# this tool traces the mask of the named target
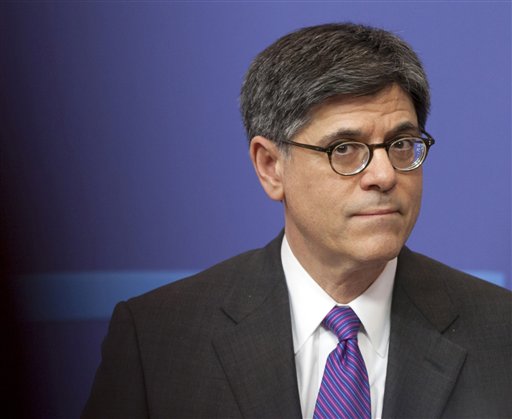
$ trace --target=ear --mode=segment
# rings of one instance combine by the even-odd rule
[[[263,188],[268,196],[272,199],[278,201],[282,201],[284,197],[284,193],[282,179],[283,159],[285,158],[275,143],[268,139],[260,136],[256,136],[251,140],[250,147],[250,157],[254,166],[256,173]]]

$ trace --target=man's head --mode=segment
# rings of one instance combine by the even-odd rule
[[[420,128],[424,129],[430,105],[429,88],[425,73],[418,57],[408,44],[390,32],[375,28],[347,23],[343,24],[329,24],[305,28],[282,37],[258,55],[247,72],[241,93],[241,111],[249,140],[259,135],[278,143],[283,140],[289,140],[308,123],[311,109],[329,98],[340,95],[364,96],[373,94],[394,83],[398,85],[410,96],[415,108]]]
[[[422,192],[422,163],[433,140],[419,138],[424,127],[429,107],[428,83],[418,58],[409,46],[395,36],[382,30],[349,24],[334,24],[303,29],[283,37],[260,54],[250,66],[242,91],[242,110],[250,142],[250,154],[261,184],[270,198],[284,203],[286,236],[295,255],[307,271],[327,290],[344,277],[359,278],[363,288],[376,278],[387,262],[398,254],[412,230],[419,212]],[[358,295],[361,289],[337,296],[339,301]]]

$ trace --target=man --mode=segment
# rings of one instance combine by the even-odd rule
[[[178,418],[419,417],[512,417],[511,342],[511,293],[412,252],[404,246],[419,213],[422,190],[422,164],[435,140],[424,131],[429,107],[429,85],[418,57],[406,43],[387,31],[351,24],[331,24],[302,29],[283,37],[260,54],[251,65],[242,88],[241,106],[250,144],[250,155],[262,187],[271,199],[283,202],[285,230],[265,248],[240,255],[196,275],[117,305],[103,347],[103,358],[83,416],[111,418]]]

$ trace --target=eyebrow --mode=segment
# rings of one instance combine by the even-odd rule
[[[320,144],[325,145],[329,144],[337,140],[344,139],[355,139],[363,137],[363,130],[346,128],[342,128],[334,132],[326,135],[320,139]],[[399,124],[390,131],[386,135],[384,142],[391,140],[401,135],[405,134],[416,135],[420,135],[421,131],[416,125],[409,121],[406,121]]]
[[[420,135],[421,131],[418,127],[418,126],[409,121],[405,121],[407,122],[403,122],[398,125],[388,133],[387,138],[390,139],[396,138],[398,136],[405,134],[411,134],[411,131],[413,131],[413,135]]]

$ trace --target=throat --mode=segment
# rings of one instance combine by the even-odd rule
[[[321,280],[312,275],[313,278],[322,288],[328,294],[337,302],[341,304],[348,304],[362,294],[372,285],[382,272],[385,266],[382,267],[371,272],[366,272],[356,271],[344,274],[334,274],[330,276],[323,275]]]

